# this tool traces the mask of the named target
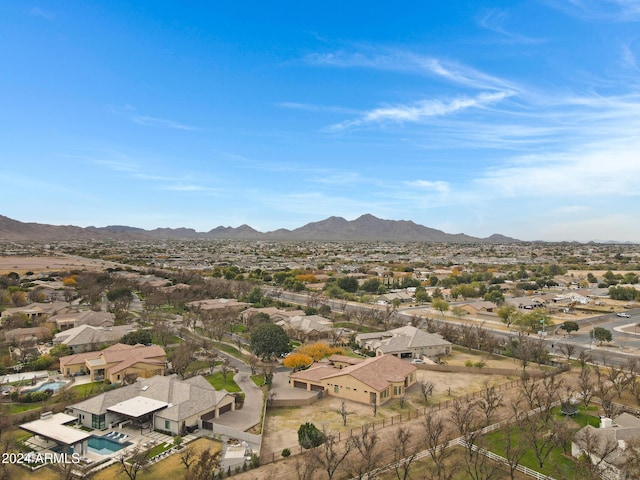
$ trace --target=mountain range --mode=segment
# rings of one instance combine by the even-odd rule
[[[352,221],[333,216],[317,222],[313,222],[292,230],[280,229],[268,232],[260,232],[247,225],[242,225],[236,228],[219,226],[207,232],[199,232],[189,228],[158,228],[151,230],[125,226],[87,227],[50,225],[35,223],[25,223],[0,215],[0,240],[19,241],[43,241],[85,239],[140,239],[225,239],[248,240],[293,240],[365,241],[431,242],[436,243],[511,243],[520,241],[497,233],[484,239],[462,234],[451,234],[404,220],[384,220],[369,214],[365,214]]]

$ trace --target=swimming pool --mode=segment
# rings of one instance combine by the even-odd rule
[[[51,391],[56,392],[65,385],[66,385],[66,382],[49,382],[41,385],[37,387],[25,390],[23,392],[27,393],[34,392],[40,392],[48,390],[53,390]]]
[[[88,443],[89,451],[101,455],[109,455],[120,450],[121,449],[130,445],[131,445],[131,442],[127,442],[122,444],[113,441],[103,437],[98,437],[94,436],[94,437],[89,438]]]

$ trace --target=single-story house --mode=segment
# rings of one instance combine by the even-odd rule
[[[114,314],[109,312],[97,312],[90,310],[83,311],[79,311],[62,313],[53,316],[47,319],[47,322],[54,323],[59,330],[62,331],[83,325],[89,325],[95,327],[101,327],[106,328],[113,327],[115,318]]]
[[[50,328],[40,326],[40,327],[17,328],[5,332],[4,336],[6,341],[20,345],[30,344],[32,345],[50,338],[52,333]]]
[[[494,312],[498,307],[494,302],[488,301],[479,301],[477,302],[467,303],[459,305],[459,307],[471,315],[475,315]]]
[[[314,341],[331,337],[333,330],[331,321],[319,315],[312,315],[306,316],[295,316],[278,321],[275,323],[283,328],[289,337],[301,341]]]
[[[583,428],[574,435],[571,446],[572,456],[577,458],[584,454],[590,457],[593,464],[598,465],[601,471],[601,477],[611,480],[623,480],[625,476],[623,467],[627,463],[632,452],[627,449],[627,442],[638,441],[640,437],[640,418],[628,413],[623,413],[612,419],[608,418],[601,418],[600,429],[589,425]]]
[[[245,302],[239,302],[235,299],[219,298],[214,299],[209,299],[189,302],[187,305],[190,309],[200,311],[223,310],[228,310],[236,312],[239,312],[251,305]]]
[[[8,308],[0,313],[0,319],[3,319],[15,314],[21,314],[26,316],[31,320],[36,320],[45,319],[51,316],[67,310],[70,308],[68,303],[64,302],[53,302],[49,303],[32,303],[23,307]]]
[[[311,391],[323,391],[329,395],[366,404],[382,405],[392,398],[399,398],[403,396],[406,389],[417,382],[416,367],[392,355],[384,355],[377,357],[371,357],[356,363],[339,368],[329,363],[315,363],[309,369],[292,373],[289,380],[291,388],[301,388]]]
[[[163,348],[155,345],[151,346],[117,344],[100,351],[89,352],[60,357],[60,370],[63,375],[68,376],[80,374],[89,374],[92,382],[102,380],[108,380],[112,383],[123,383],[125,378],[150,377],[156,375],[164,375],[166,367],[166,354]]]
[[[134,330],[133,325],[123,325],[107,328],[88,325],[81,325],[58,333],[54,336],[53,341],[54,345],[64,344],[70,346],[72,353],[79,353],[93,351],[105,345],[109,346],[118,343],[124,335]]]
[[[187,429],[197,428],[212,429],[211,420],[229,411],[235,410],[235,397],[225,390],[216,390],[202,375],[183,380],[173,376],[155,376],[148,378],[138,378],[133,384],[114,389],[97,396],[67,407],[66,412],[74,417],[82,426],[104,430],[124,423],[169,433],[173,435],[184,435]]]
[[[384,332],[366,333],[356,335],[356,342],[362,349],[375,352],[379,356],[387,354],[396,356],[400,358],[420,358],[425,357],[434,359],[440,356],[447,355],[451,353],[452,344],[440,335],[435,333],[429,333],[409,325]]]

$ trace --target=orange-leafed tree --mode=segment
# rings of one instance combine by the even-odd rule
[[[298,280],[303,283],[317,283],[317,277],[313,274],[300,274],[295,276],[296,280]]]
[[[296,370],[307,366],[311,364],[313,360],[310,356],[302,353],[291,353],[287,355],[283,361],[283,365],[288,368]]]
[[[343,349],[338,347],[332,347],[327,344],[323,342],[316,342],[316,343],[304,345],[298,348],[298,352],[305,354],[311,357],[314,361],[318,361],[322,359],[330,356],[334,354],[340,354],[344,353]]]

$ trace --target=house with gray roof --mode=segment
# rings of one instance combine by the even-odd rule
[[[434,359],[440,356],[447,355],[451,353],[452,344],[446,340],[440,335],[435,333],[429,333],[409,325],[384,332],[366,333],[356,335],[356,341],[362,349],[375,352],[377,357],[387,354],[396,356],[400,358],[421,358],[425,357]]]
[[[589,425],[583,428],[575,434],[571,444],[571,450],[572,456],[578,458],[585,454],[589,458],[593,465],[597,465],[600,471],[600,477],[610,480],[621,480],[626,479],[625,468],[634,452],[628,448],[628,443],[640,441],[640,418],[628,413],[623,413],[614,418],[601,418],[600,429]]]
[[[283,319],[275,323],[283,328],[289,337],[293,338],[300,341],[317,341],[315,340],[330,338],[333,330],[331,321],[319,315],[298,315],[292,317]]]
[[[182,381],[176,375],[168,376],[158,376],[147,378],[139,378],[133,384],[112,390],[68,407],[66,412],[76,418],[79,424],[89,428],[105,430],[123,424],[132,424],[137,427],[165,432],[175,435],[182,435],[188,430],[195,427],[207,429],[212,429],[212,420],[227,412],[235,410],[235,397],[225,390],[215,390],[203,376],[197,376]]]
[[[89,325],[95,327],[109,328],[114,326],[115,317],[114,313],[98,311],[86,310],[84,311],[75,311],[60,313],[48,318],[46,322],[55,323],[57,329],[61,331],[66,330],[83,325]]]
[[[133,325],[125,325],[110,327],[111,328],[96,327],[89,325],[82,325],[57,333],[54,337],[53,341],[54,345],[64,344],[68,345],[73,353],[81,353],[96,350],[100,347],[105,345],[109,346],[118,343],[125,334],[134,330]]]

